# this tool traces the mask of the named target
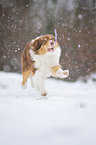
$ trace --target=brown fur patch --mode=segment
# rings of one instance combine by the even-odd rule
[[[22,85],[24,85],[27,81],[27,80],[31,73],[31,70],[27,70],[24,72],[22,72],[23,78]]]
[[[25,47],[21,55],[21,59],[22,69],[23,72],[27,70],[30,70],[31,67],[32,72],[35,72],[36,68],[34,66],[35,61],[33,59],[33,62],[30,56],[29,51],[31,48],[31,44],[32,43],[28,42]]]
[[[60,67],[61,66],[55,66],[51,68],[52,72],[52,74],[56,77],[57,77],[56,72]]]
[[[55,38],[53,35],[45,35],[40,37],[39,37],[33,40],[31,44],[32,45],[32,49],[33,49],[36,55],[43,55],[48,52],[48,49],[46,48],[50,48],[49,44],[49,40],[50,40],[54,41],[55,44]]]
[[[34,75],[36,70],[35,66],[34,65],[35,61],[31,61],[33,60],[30,58],[29,50],[30,50],[32,46],[31,47],[31,42],[28,42],[25,47],[21,55],[21,60],[22,70],[23,80],[22,85],[24,85],[30,75],[30,74]]]

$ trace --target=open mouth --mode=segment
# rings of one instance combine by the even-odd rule
[[[49,53],[50,52],[53,52],[54,50],[54,48],[48,48]]]

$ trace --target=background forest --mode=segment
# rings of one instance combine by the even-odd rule
[[[0,0],[0,70],[2,71],[13,72],[17,72],[21,73],[21,62],[20,57],[23,50],[27,42],[40,35],[49,34],[53,34],[54,36],[54,30],[56,27],[58,34],[58,40],[62,49],[61,62],[62,67],[63,65],[63,69],[69,69],[70,73],[70,75],[68,79],[65,80],[69,81],[73,81],[77,80],[80,75],[85,81],[91,72],[92,73],[96,72],[96,0],[20,0]]]

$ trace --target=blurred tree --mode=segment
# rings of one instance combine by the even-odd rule
[[[58,40],[62,48],[61,63],[62,64],[64,69],[69,69],[70,71],[70,77],[65,80],[74,81],[80,76],[87,77],[91,72],[95,72],[96,70],[96,1],[94,0],[47,0],[21,0],[23,1],[17,0],[0,0],[0,26],[1,24],[0,31],[0,70],[7,71],[21,72],[21,66],[20,57],[22,50],[23,50],[26,43],[36,37],[48,33],[54,34],[54,30],[56,27],[58,34]]]

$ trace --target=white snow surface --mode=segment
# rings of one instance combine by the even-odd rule
[[[8,73],[0,72],[0,145],[96,145],[96,83],[90,80],[86,83],[84,83],[79,80],[75,83],[65,82],[61,80],[47,79],[45,82],[46,88],[48,92],[48,99],[39,99],[38,93],[31,87],[31,82],[29,79],[28,82],[27,89],[23,91],[21,87],[22,77],[20,74],[12,73]]]

